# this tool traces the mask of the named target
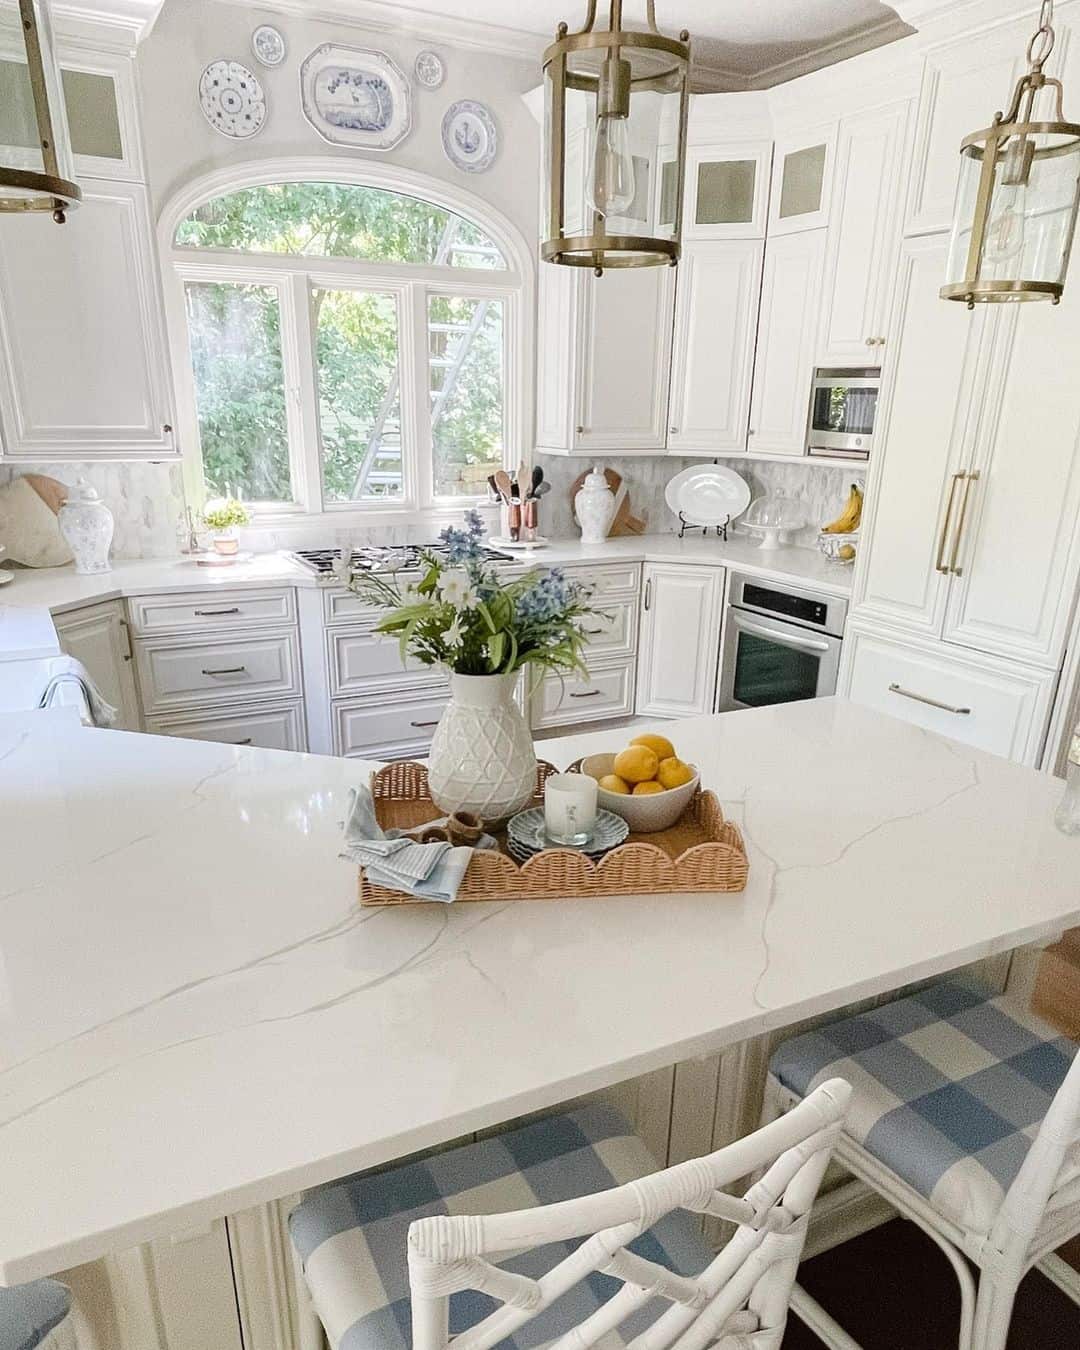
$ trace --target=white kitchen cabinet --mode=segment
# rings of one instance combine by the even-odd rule
[[[826,231],[819,229],[779,235],[769,239],[766,245],[750,413],[749,448],[755,451],[800,455],[805,454],[809,399],[813,375]]]
[[[106,700],[120,711],[116,729],[135,731],[140,730],[140,713],[131,642],[122,602],[112,601],[86,607],[56,616],[53,621],[63,651],[83,664]]]
[[[32,214],[10,216],[0,234],[0,459],[66,461],[174,458],[177,454],[159,280],[148,189],[140,183],[83,179],[83,202],[62,227],[45,228]]]
[[[302,703],[290,702],[278,707],[267,707],[254,710],[205,711],[198,714],[146,719],[147,733],[244,746],[256,746],[267,749],[302,751],[306,749]]]
[[[714,706],[717,675],[724,576],[724,568],[687,566],[682,564],[645,564],[636,710],[640,714],[674,718],[710,713]]]
[[[686,244],[678,271],[668,448],[673,454],[720,454],[746,450],[754,350],[764,246],[760,238]]]
[[[590,665],[587,674],[548,675],[543,678],[533,695],[531,724],[536,730],[627,717],[634,711],[634,663],[633,659],[602,665]]]
[[[765,237],[768,209],[772,147],[769,140],[690,145],[687,152],[683,234],[686,240],[720,239]]]
[[[673,268],[610,269],[600,278],[582,269],[542,265],[539,280],[539,327],[537,383],[537,446],[548,451],[591,456],[596,453],[657,454],[666,446],[674,274]]]
[[[829,125],[779,137],[774,145],[772,183],[767,231],[769,238],[797,231],[828,226],[836,144],[836,124]]]
[[[840,125],[837,147],[834,192],[829,226],[818,365],[876,366],[881,364],[901,230],[899,212],[904,179],[903,169],[910,105],[908,100],[847,118]]]

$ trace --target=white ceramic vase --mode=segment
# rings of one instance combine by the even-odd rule
[[[608,485],[603,467],[598,465],[587,475],[583,485],[574,498],[574,508],[582,533],[582,542],[594,544],[605,542],[616,511],[615,497]]]
[[[475,813],[487,823],[501,821],[523,808],[535,792],[536,761],[531,734],[513,698],[518,672],[508,674],[475,676],[451,674],[451,697],[434,734],[429,755],[428,774],[432,799],[440,809],[448,813],[463,810]]]
[[[75,573],[82,575],[93,575],[111,571],[109,553],[114,531],[114,518],[108,507],[85,479],[79,478],[58,512],[59,528],[72,551]]]

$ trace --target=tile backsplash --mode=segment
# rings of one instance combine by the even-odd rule
[[[172,556],[178,552],[177,526],[184,513],[184,497],[181,467],[175,464],[135,462],[97,463],[36,464],[25,471],[52,477],[71,486],[81,477],[87,480],[113,512],[116,527],[111,555],[118,559],[137,559]],[[19,476],[20,470],[0,466],[0,486]]]
[[[804,459],[792,463],[727,458],[721,462],[739,473],[747,482],[754,498],[763,495],[785,495],[805,504],[809,525],[791,538],[793,543],[813,545],[820,525],[834,518],[839,512],[852,482],[865,480],[866,465],[839,466],[815,464]],[[627,485],[634,514],[647,517],[649,533],[677,533],[679,523],[664,501],[664,486],[680,471],[703,460],[661,456],[651,457],[598,457],[596,462],[619,473]],[[580,533],[572,516],[569,489],[576,478],[591,466],[589,459],[536,455],[553,489],[543,500],[542,531],[550,537],[575,537]]]

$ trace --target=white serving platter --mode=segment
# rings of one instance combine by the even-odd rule
[[[692,466],[675,475],[665,487],[665,500],[672,512],[681,516],[686,524],[703,527],[722,526],[729,518],[733,520],[747,509],[751,500],[751,491],[744,479],[733,470],[722,465],[703,464]]]

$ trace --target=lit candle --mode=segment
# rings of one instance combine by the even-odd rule
[[[559,844],[579,846],[589,841],[596,823],[597,811],[598,785],[595,779],[580,773],[553,774],[546,779],[544,797],[545,827],[548,838]]]

